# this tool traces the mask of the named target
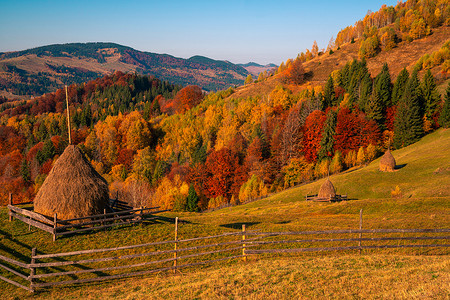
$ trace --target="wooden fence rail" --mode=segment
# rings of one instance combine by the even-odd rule
[[[154,214],[169,211],[167,210],[156,210],[160,207],[153,207],[147,208],[143,207],[134,209],[130,209],[109,213],[98,214],[86,217],[75,218],[62,220],[57,218],[57,214],[54,215],[53,220],[47,217],[32,211],[32,208],[22,208],[12,205],[12,200],[7,207],[10,221],[15,218],[29,225],[29,230],[32,226],[50,233],[55,241],[58,236],[77,233],[94,230],[102,229],[114,226],[131,224],[151,220],[157,218]]]
[[[450,247],[450,244],[445,242],[438,244],[433,242],[450,240],[449,229],[359,229],[282,232],[269,232],[247,231],[244,224],[241,231],[186,239],[179,239],[177,226],[173,240],[162,241],[108,248],[83,250],[60,253],[38,253],[34,247],[31,253],[30,263],[25,263],[0,255],[0,269],[6,270],[10,276],[6,277],[0,275],[0,279],[32,292],[36,289],[60,285],[67,285],[101,281],[149,274],[166,271],[176,271],[180,269],[214,263],[232,259],[241,259],[245,261],[248,255],[295,253],[319,251],[335,251],[375,249],[413,248],[422,247]],[[391,242],[406,241],[418,241],[418,244],[400,244]],[[11,279],[14,274],[19,280],[28,282],[28,286]],[[383,236],[362,236],[362,234],[378,234]],[[306,235],[311,235],[311,238],[294,238]],[[402,234],[402,236],[385,236],[388,234]],[[21,272],[16,269],[23,268],[27,272]],[[415,236],[403,236],[408,233]],[[312,247],[311,243],[320,244]],[[326,235],[322,238],[316,237]]]
[[[302,235],[326,235],[359,234],[359,237],[318,238],[304,239],[294,239],[260,240],[247,242],[247,246],[254,246],[253,249],[246,251],[247,254],[278,253],[310,252],[319,251],[334,251],[353,250],[376,249],[430,247],[450,247],[450,244],[423,244],[383,245],[379,244],[373,245],[362,245],[362,242],[404,241],[439,241],[450,240],[450,235],[422,236],[404,236],[362,237],[362,233],[369,234],[380,234],[417,233],[438,234],[450,232],[450,229],[365,229],[353,230],[335,230],[313,231],[291,232],[269,232],[247,233],[248,236],[260,235],[262,239],[273,238],[285,238],[289,236]],[[358,246],[350,245],[315,247],[310,247],[309,243],[334,243],[336,242],[342,243],[351,242],[358,242]],[[285,248],[265,248],[255,249],[255,247],[266,245],[285,245]],[[302,244],[303,247],[290,246],[290,244]]]
[[[30,274],[31,274],[31,269],[28,264],[0,255],[0,268],[12,274],[17,277],[21,278],[22,280],[29,281],[29,276],[22,272],[24,271],[20,272],[13,268],[17,268],[24,269]],[[18,282],[17,279],[15,280],[1,276],[0,275],[0,280],[2,280],[18,287],[26,290],[32,292],[33,290],[32,288]],[[10,265],[8,266],[4,265],[6,264]]]

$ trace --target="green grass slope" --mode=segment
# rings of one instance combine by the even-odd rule
[[[338,193],[347,194],[351,200],[338,203],[320,203],[304,201],[306,194],[316,194],[325,179],[287,190],[262,200],[239,206],[220,210],[201,217],[210,219],[211,223],[220,223],[222,218],[244,223],[255,223],[255,227],[264,227],[268,229],[288,227],[310,229],[317,227],[322,228],[353,228],[357,225],[359,210],[363,209],[365,216],[373,219],[370,225],[380,227],[384,226],[403,227],[432,226],[450,226],[450,201],[450,129],[440,129],[414,144],[392,152],[400,168],[394,172],[386,173],[378,171],[379,162],[380,158],[372,162],[368,166],[338,174],[330,177]],[[403,197],[397,199],[391,198],[391,192],[396,186],[400,187]],[[385,221],[391,219],[390,223]]]

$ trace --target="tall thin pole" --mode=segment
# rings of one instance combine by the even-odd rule
[[[176,273],[177,263],[177,250],[178,232],[178,217],[176,217],[175,220],[175,233],[174,252],[174,268],[173,272]]]
[[[12,207],[13,202],[12,193],[9,193],[9,205],[11,205]],[[10,208],[9,210],[8,208],[9,212],[9,222],[11,222],[13,218],[12,217]]]
[[[69,108],[68,95],[68,89],[66,84],[65,86],[66,98],[67,114],[68,130],[69,145],[71,145],[71,135],[70,118]]]
[[[360,211],[360,215],[359,230],[362,230],[363,220],[362,216],[363,210],[362,208]],[[360,231],[359,236],[359,254],[361,254],[361,244],[362,234]]]
[[[246,237],[245,233],[246,231],[246,225],[244,224],[242,224],[242,249],[243,261],[245,262],[247,260],[246,253],[246,247],[245,243]]]

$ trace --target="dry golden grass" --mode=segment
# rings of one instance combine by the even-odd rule
[[[82,288],[61,288],[27,297],[39,299],[235,299],[404,299],[448,299],[450,288],[450,262],[447,256],[406,256],[386,255],[338,256],[297,258],[287,257],[233,263],[220,267],[210,266],[198,271],[187,270],[175,276],[165,273],[142,279],[130,279],[117,281],[113,284],[92,284]],[[25,293],[19,296],[27,298]]]

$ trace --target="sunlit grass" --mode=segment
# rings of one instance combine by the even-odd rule
[[[247,230],[276,231],[290,231],[336,229],[357,229],[359,225],[359,211],[363,208],[363,228],[450,228],[450,172],[434,173],[437,168],[450,167],[450,130],[441,129],[413,145],[393,152],[398,164],[405,166],[393,173],[382,173],[378,171],[378,159],[365,167],[341,174],[331,176],[331,180],[340,193],[346,194],[353,200],[336,203],[304,202],[304,196],[309,193],[316,193],[323,180],[284,191],[267,198],[246,204],[206,213],[166,213],[163,220],[156,223],[120,227],[60,238],[53,242],[50,234],[33,228],[29,233],[28,226],[16,220],[9,223],[6,208],[0,209],[0,253],[28,263],[32,248],[36,247],[39,253],[50,253],[138,244],[164,240],[172,240],[174,236],[173,218],[177,215],[181,219],[177,236],[181,239],[241,230],[242,224],[246,224]],[[63,299],[80,298],[93,299],[106,298],[129,299],[148,298],[152,299],[170,298],[237,299],[242,298],[259,299],[263,297],[271,299],[288,298],[393,298],[397,299],[422,298],[449,298],[449,270],[448,249],[431,250],[419,249],[367,251],[361,257],[356,252],[334,253],[319,253],[304,255],[251,258],[247,264],[235,261],[197,268],[183,269],[181,275],[173,277],[172,273],[162,273],[142,278],[135,278],[44,290],[33,296],[7,283],[0,281],[0,289],[7,298],[22,298],[27,297]],[[392,198],[389,194],[397,185],[402,189],[403,198]],[[0,275],[6,274],[0,270]]]

